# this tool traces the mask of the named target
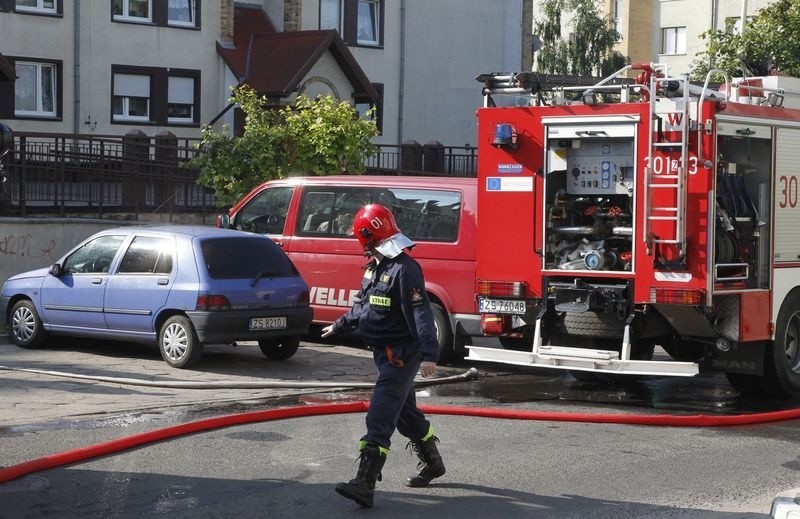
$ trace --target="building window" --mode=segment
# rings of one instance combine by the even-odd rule
[[[150,121],[150,86],[151,78],[147,75],[125,74],[119,73],[113,75],[112,116],[114,121]]]
[[[383,97],[384,85],[381,83],[372,83],[372,85],[379,94],[379,98],[376,103],[373,103],[371,99],[356,96],[354,103],[354,107],[361,118],[362,117],[367,117],[375,122],[380,134],[382,134],[383,102]],[[367,113],[370,109],[374,110],[368,115]]]
[[[136,123],[166,125],[198,125],[200,117],[200,71],[187,69],[114,65],[112,69],[112,123]]]
[[[195,85],[195,79],[188,77],[168,77],[168,106],[167,110],[168,122],[173,123],[194,123]]]
[[[15,65],[17,77],[15,84],[15,116],[48,117],[57,117],[57,66],[50,63],[40,63],[25,61],[17,61]]]
[[[320,0],[319,21],[320,29],[337,29],[347,43],[353,45],[376,46],[382,45],[383,17],[383,0]]]
[[[333,29],[337,30],[341,33],[341,22],[342,8],[340,0],[320,0],[320,17],[319,28],[324,30],[327,29]]]
[[[196,8],[194,0],[169,0],[168,5],[168,15],[167,17],[169,25],[177,25],[195,27],[196,25]]]
[[[617,41],[621,41],[623,38],[623,8],[622,4],[623,0],[613,0],[612,7],[612,14],[613,18],[614,28],[617,34]]]
[[[357,40],[359,44],[374,45],[379,45],[379,40],[378,36],[379,30],[379,9],[378,0],[359,0],[358,4],[357,25]]]
[[[201,0],[112,0],[112,19],[117,22],[132,23],[146,23],[161,27],[167,26],[189,28],[198,28],[200,24],[200,6]]]
[[[112,0],[112,14],[115,20],[121,20],[139,22],[152,22],[151,5],[151,0]]]
[[[49,14],[56,14],[58,13],[56,0],[16,0],[16,12],[29,12]]]
[[[661,54],[669,55],[684,54],[686,53],[686,27],[670,27],[666,28],[662,28],[662,47]]]

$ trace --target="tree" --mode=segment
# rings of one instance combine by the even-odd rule
[[[631,60],[612,49],[620,37],[614,29],[610,17],[601,15],[598,0],[544,0],[540,3],[541,19],[534,23],[534,33],[539,36],[542,46],[536,57],[538,71],[543,73],[606,76],[626,65]],[[566,39],[562,37],[562,16],[564,12],[574,13],[569,26],[572,35]]]
[[[219,207],[231,205],[258,184],[267,180],[281,178],[296,172],[318,175],[342,173],[361,173],[365,170],[364,159],[374,153],[375,147],[369,140],[378,134],[374,121],[361,117],[348,102],[335,100],[332,96],[325,96],[312,100],[302,94],[297,97],[295,105],[281,108],[267,105],[267,99],[246,85],[234,89],[230,102],[238,105],[245,114],[244,132],[241,136],[235,137],[208,127],[203,128],[198,155],[186,163],[186,167],[200,169],[198,183],[213,190]]]
[[[800,36],[800,0],[776,0],[759,11],[753,19],[747,22],[743,34],[736,34],[729,30],[710,30],[701,35],[707,42],[707,48],[693,61],[691,73],[693,79],[703,80],[711,69],[721,70],[733,77],[759,75],[767,75],[774,72],[794,76],[800,76],[800,47],[796,44]]]

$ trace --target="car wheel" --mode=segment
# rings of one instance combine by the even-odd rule
[[[277,339],[263,339],[259,340],[259,346],[264,355],[273,360],[286,360],[293,356],[298,350],[300,342],[300,338],[296,336]]]
[[[171,366],[179,368],[186,368],[196,363],[202,355],[202,345],[199,340],[191,320],[181,314],[171,317],[165,321],[160,330],[159,337],[159,348],[163,359]]]
[[[40,346],[44,341],[46,337],[46,333],[44,329],[40,318],[32,301],[28,300],[21,300],[14,305],[9,316],[8,325],[8,331],[11,341],[19,347],[28,348],[34,348]]]

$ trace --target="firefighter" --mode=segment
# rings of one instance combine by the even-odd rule
[[[379,204],[370,204],[361,208],[354,217],[353,231],[370,260],[366,267],[360,290],[351,309],[334,323],[322,329],[322,337],[357,331],[366,346],[372,350],[378,376],[366,417],[366,433],[359,442],[360,462],[355,478],[335,486],[338,493],[364,507],[372,507],[375,483],[380,477],[395,429],[410,440],[408,444],[419,457],[418,474],[407,479],[406,486],[422,488],[445,473],[445,467],[436,445],[439,440],[430,423],[417,407],[413,382],[418,370],[423,377],[435,375],[438,350],[436,331],[420,265],[404,251],[414,246],[413,242],[399,231],[391,211]]]

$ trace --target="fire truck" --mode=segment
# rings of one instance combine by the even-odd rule
[[[800,396],[800,108],[800,79],[777,76],[737,79],[712,70],[703,85],[691,83],[686,75],[670,76],[665,65],[637,62],[601,80],[539,75],[533,72],[484,74],[475,78],[483,83],[484,106],[478,109],[478,240],[476,299],[484,335],[499,337],[502,348],[469,347],[470,360],[569,370],[580,380],[604,380],[620,375],[693,376],[706,371],[724,372],[733,387],[744,393]]]

